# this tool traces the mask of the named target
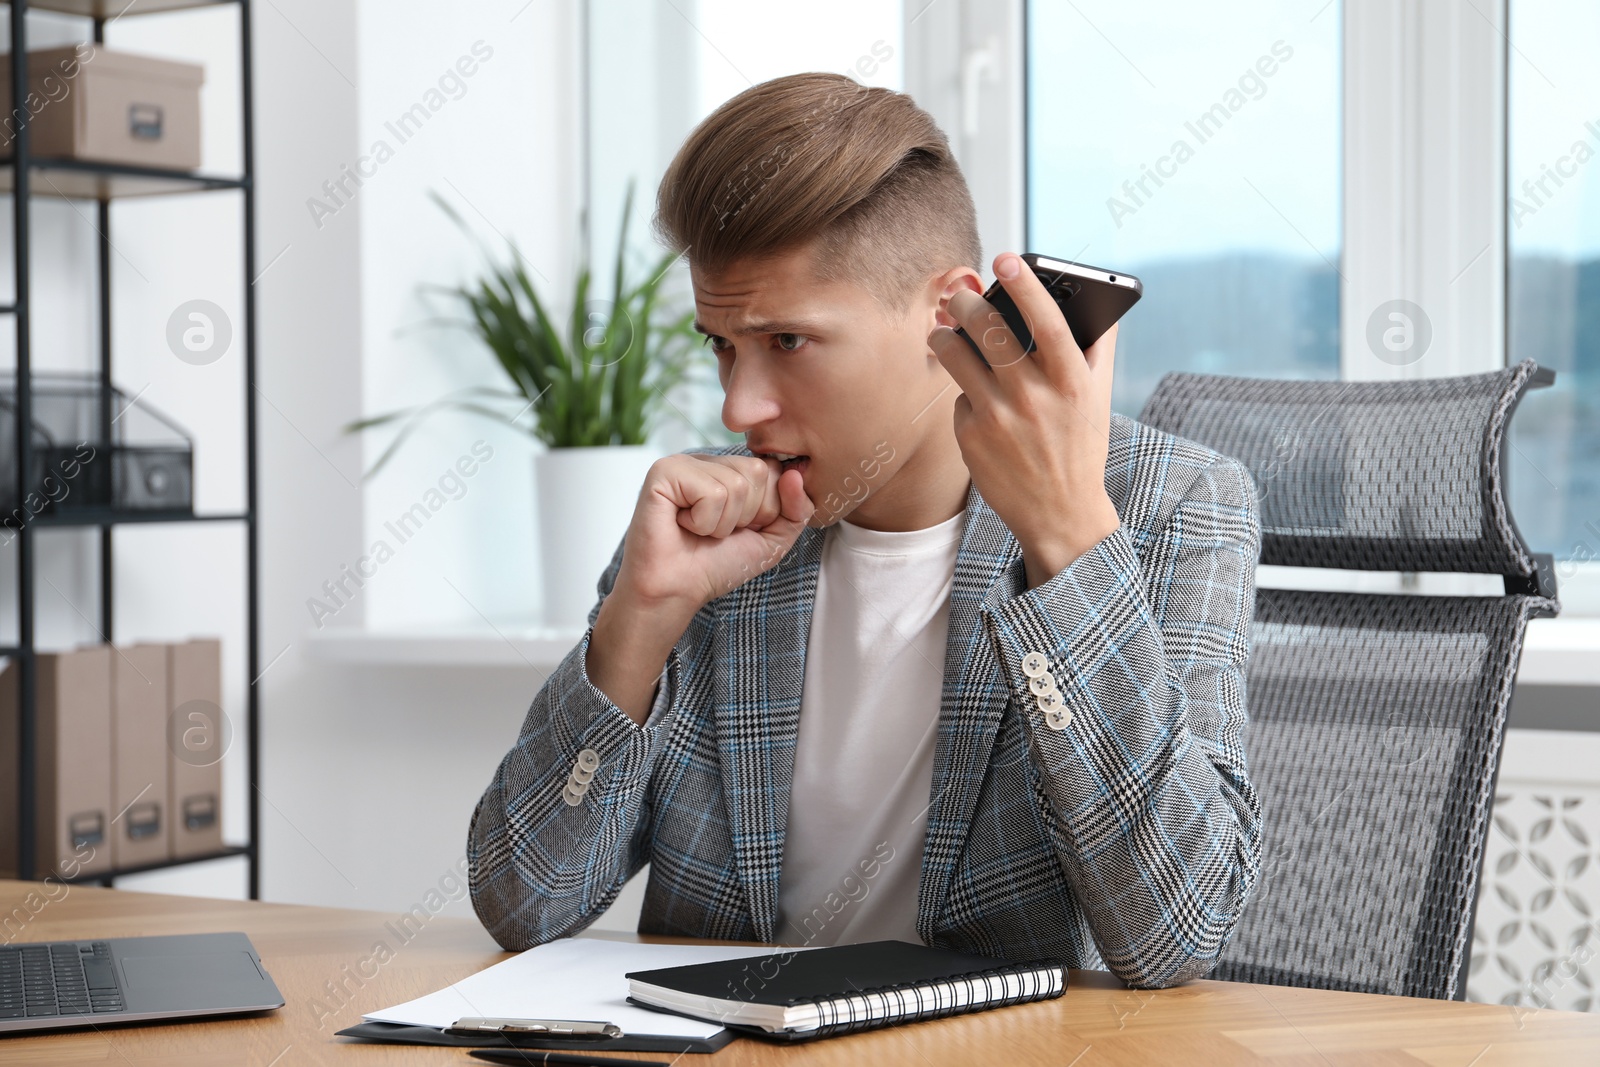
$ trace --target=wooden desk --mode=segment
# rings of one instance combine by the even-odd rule
[[[786,1047],[741,1037],[715,1056],[678,1056],[683,1064],[875,1064],[1088,1067],[1101,1064],[1425,1064],[1454,1067],[1600,1063],[1600,1016],[1551,1011],[1205,981],[1161,991],[1129,991],[1104,972],[1074,971],[1065,995],[1057,1000]],[[267,1016],[0,1038],[0,1064],[228,1065],[267,1067],[331,1064],[383,1067],[393,1064],[464,1065],[475,1062],[454,1048],[365,1045],[332,1036],[363,1013],[433,991],[505,957],[474,921],[432,917],[405,943],[396,935],[393,914],[157,895],[86,887],[51,887],[56,901],[27,897],[37,886],[0,880],[0,943],[241,929],[249,935],[288,1003]],[[675,1059],[667,1054],[635,1054],[633,1058]]]

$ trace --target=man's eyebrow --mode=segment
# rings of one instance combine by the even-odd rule
[[[799,334],[819,332],[824,329],[824,324],[817,321],[805,320],[769,321],[751,323],[738,333],[742,335],[793,333]],[[695,331],[711,337],[711,332],[696,319],[692,324]]]

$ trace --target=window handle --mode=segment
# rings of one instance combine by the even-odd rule
[[[962,60],[962,105],[963,113],[962,126],[963,134],[970,139],[979,133],[980,97],[980,83],[999,81],[999,43],[997,35],[991,35],[983,47],[967,51]]]

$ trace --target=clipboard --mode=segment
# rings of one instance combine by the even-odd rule
[[[472,1035],[448,1033],[441,1028],[382,1022],[363,1022],[339,1031],[335,1035],[383,1043],[444,1046],[466,1048],[503,1048],[563,1051],[714,1053],[729,1044],[737,1034],[726,1028],[710,1039],[690,1039],[648,1034],[624,1034],[616,1038],[596,1039],[523,1035],[492,1034]]]
[[[518,1048],[569,1051],[716,1052],[737,1036],[728,1028],[629,1002],[627,971],[770,955],[772,946],[736,946],[703,943],[686,945],[650,944],[590,937],[561,938],[527,950],[435,992],[390,1008],[364,1012],[364,1022],[337,1031],[338,1036],[368,1041],[473,1048]],[[469,1017],[506,1022],[526,1021],[529,1016],[550,1020],[601,1020],[617,1024],[621,1036],[603,1037],[521,1032],[450,1033],[456,1023]]]

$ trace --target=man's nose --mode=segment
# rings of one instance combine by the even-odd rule
[[[743,433],[760,424],[770,421],[778,415],[779,407],[772,383],[759,366],[757,360],[736,358],[726,380],[722,419],[726,428],[732,432]]]

